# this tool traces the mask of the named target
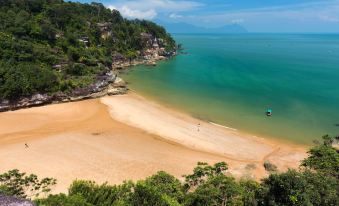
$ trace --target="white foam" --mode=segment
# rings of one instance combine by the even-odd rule
[[[237,131],[237,129],[229,127],[222,125],[212,122],[209,122],[210,124],[221,127],[235,131]]]

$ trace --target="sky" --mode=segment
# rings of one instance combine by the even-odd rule
[[[109,8],[119,10],[124,17],[132,19],[136,18],[152,20],[159,22],[163,22],[172,23],[181,22],[203,27],[221,27],[225,25],[238,24],[244,27],[251,32],[266,32],[279,33],[283,32],[290,33],[339,33],[339,0],[97,0],[94,2],[100,2]],[[84,3],[88,3],[93,2],[90,0],[72,0]]]

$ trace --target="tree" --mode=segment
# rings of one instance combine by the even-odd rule
[[[184,198],[184,191],[180,181],[173,176],[165,172],[161,171],[156,174],[152,176],[147,178],[144,183],[148,186],[155,188],[156,191],[160,192],[160,193],[168,196],[179,202],[182,202]]]
[[[123,184],[116,186],[117,185],[111,186],[106,184],[98,185],[91,181],[86,181],[78,180],[73,182],[69,189],[69,195],[79,195],[85,199],[87,203],[95,205],[114,205],[112,204],[121,205],[125,205],[125,203],[130,201],[130,199],[134,185],[132,182],[124,182]]]
[[[149,185],[145,184],[145,182],[141,181],[140,181],[135,185],[134,190],[135,191],[131,194],[130,201],[131,205],[136,206],[144,205],[161,206],[180,206],[180,204],[173,198],[172,198],[165,193],[162,193],[162,192],[157,189],[159,188]]]
[[[130,64],[132,60],[137,57],[137,53],[135,51],[129,50],[128,50],[126,54],[126,56],[129,60]]]
[[[186,191],[187,191],[203,183],[207,178],[212,177],[217,175],[222,174],[228,169],[228,167],[227,163],[223,162],[221,162],[217,163],[212,166],[211,166],[206,163],[202,162],[198,162],[197,167],[194,168],[193,173],[193,174],[183,176],[185,177],[185,184],[184,186]]]
[[[290,170],[286,172],[281,174],[272,174],[267,178],[263,180],[262,185],[264,191],[261,193],[262,197],[258,197],[260,205],[274,205],[278,206],[289,205],[317,205],[321,206],[338,205],[339,201],[337,197],[338,197],[338,180],[332,177],[326,176],[322,174],[309,171],[299,172],[294,170]]]
[[[258,202],[257,197],[261,195],[257,194],[260,193],[261,189],[262,189],[260,183],[256,182],[258,181],[247,179],[241,179],[239,183],[243,191],[242,196],[242,201],[244,205],[249,206],[257,206],[258,204]]]
[[[334,141],[334,138],[327,135],[323,136],[323,144],[315,146],[308,151],[309,155],[309,157],[303,160],[301,165],[307,168],[311,169],[331,175],[337,178],[339,178],[339,151],[336,150],[332,145]]]
[[[140,34],[144,32],[152,34],[154,38],[161,38],[166,46],[175,43],[173,39],[165,29],[154,23],[124,19],[118,11],[105,8],[101,3],[84,4],[59,0],[0,0],[0,68],[1,72],[0,81],[0,101],[7,100],[17,100],[24,97],[28,97],[37,93],[52,94],[56,92],[70,92],[76,89],[87,87],[89,91],[102,74],[103,70],[97,69],[100,64],[110,68],[112,64],[112,52],[118,52],[125,55],[131,61],[150,46],[140,45]],[[91,42],[87,47],[78,40]],[[102,38],[103,34],[109,38]],[[32,73],[28,70],[32,66]],[[50,86],[46,80],[50,79]],[[82,63],[80,67],[75,64]],[[41,80],[41,84],[37,83]]]
[[[52,178],[44,178],[40,180],[39,180],[37,176],[33,174],[27,175],[25,174],[27,173],[22,173],[18,170],[14,169],[16,170],[11,170],[5,173],[0,175],[0,194],[15,196],[21,198],[26,198],[37,197],[42,193],[47,193],[51,191],[51,187],[56,184],[56,180]]]
[[[243,190],[241,186],[237,183],[233,177],[229,177],[222,174],[210,177],[207,181],[198,186],[195,191],[187,195],[186,205],[207,206],[206,205],[210,206],[215,205],[215,206],[220,205],[220,206],[233,205],[242,205],[242,200]]]
[[[91,204],[86,202],[86,201],[82,196],[78,195],[71,195],[59,194],[57,195],[49,195],[47,198],[43,199],[38,199],[34,201],[38,206],[95,206]]]

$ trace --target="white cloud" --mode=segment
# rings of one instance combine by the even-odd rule
[[[184,1],[162,0],[133,0],[129,1],[117,0],[107,7],[112,8],[119,10],[123,16],[129,18],[152,19],[156,17],[158,12],[170,12],[187,11],[202,6],[202,4],[197,2],[191,1]],[[174,17],[176,16],[171,16]]]
[[[186,11],[201,6],[201,4],[197,2],[191,1],[183,1],[163,0],[141,0],[121,1],[120,0],[116,2],[116,4],[122,6],[120,5],[126,6],[133,9],[146,10],[152,9],[156,10],[169,11]]]
[[[179,19],[183,17],[182,15],[178,15],[178,14],[173,13],[169,15],[170,18],[175,19]]]
[[[202,21],[209,20],[210,22],[214,22],[218,24],[239,23],[260,22],[260,24],[264,24],[266,22],[282,22],[286,25],[299,22],[299,24],[303,24],[305,22],[316,22],[314,21],[330,22],[334,23],[339,22],[339,0],[334,0],[332,1],[324,1],[304,3],[287,5],[266,7],[250,9],[230,10],[218,13],[205,15],[195,16],[195,21]]]
[[[124,16],[128,18],[148,19],[152,19],[157,16],[157,15],[156,11],[152,9],[143,11],[134,9],[130,9],[129,7],[125,6],[124,6],[119,9],[118,9],[121,13]]]

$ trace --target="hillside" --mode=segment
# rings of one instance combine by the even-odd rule
[[[168,57],[175,53],[175,42],[163,27],[159,26],[152,22],[143,20],[128,20],[123,18],[118,11],[105,8],[102,4],[96,3],[86,4],[67,2],[60,0],[29,0],[25,1],[19,0],[0,0],[0,111],[15,107],[21,107],[27,105],[41,102],[63,100],[67,96],[75,97],[83,94],[87,95],[92,92],[99,92],[109,84],[115,80],[116,76],[110,72],[112,65],[115,61],[150,58],[154,55]],[[14,101],[17,105],[12,106]],[[26,103],[17,103],[21,101]]]

